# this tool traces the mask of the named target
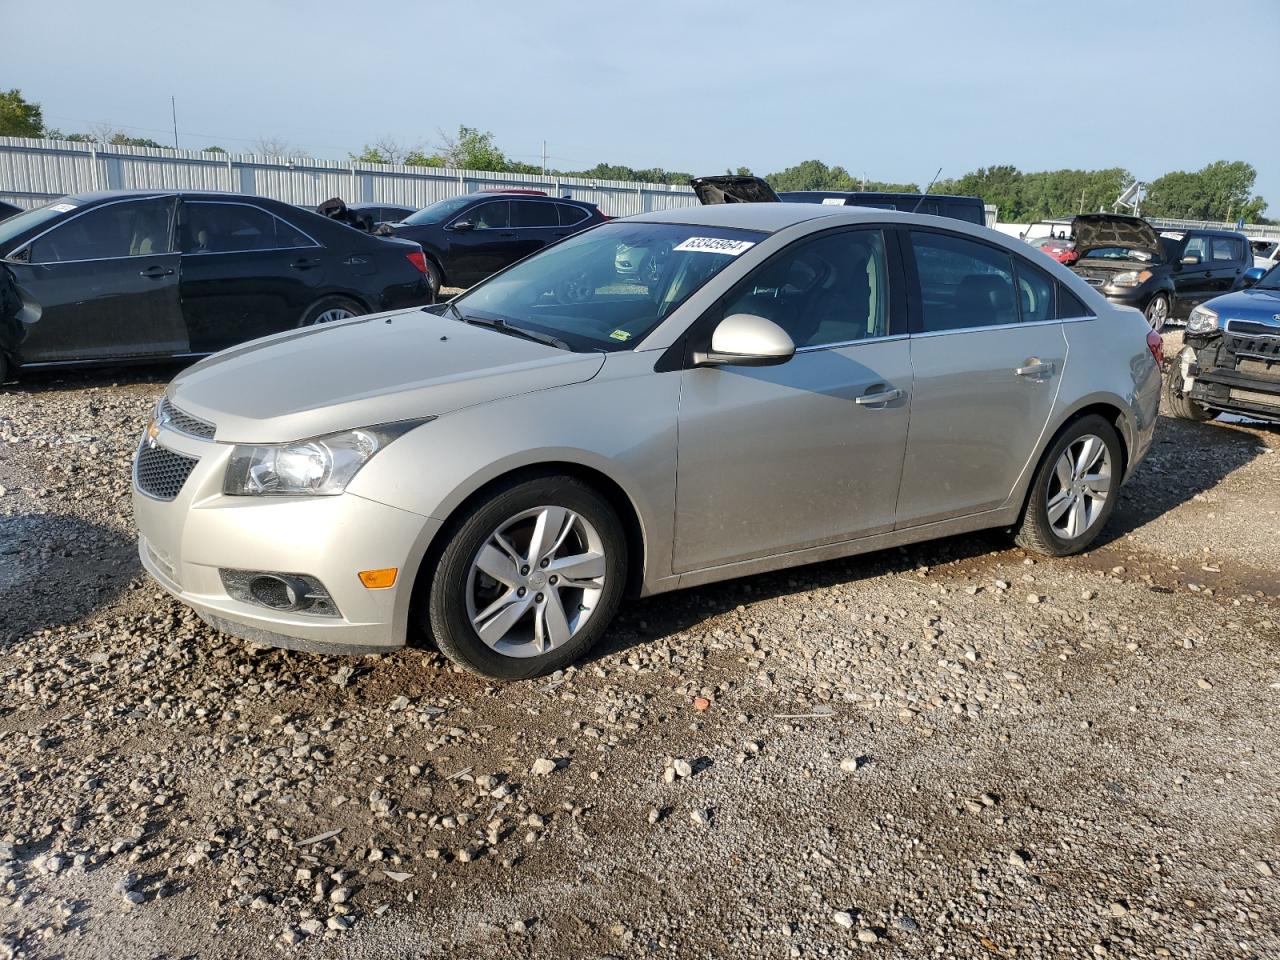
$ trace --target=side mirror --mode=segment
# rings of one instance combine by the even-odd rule
[[[1198,265],[1202,262],[1201,257],[1197,254],[1191,254],[1181,257],[1181,264],[1192,265]]]
[[[694,354],[695,365],[702,366],[732,365],[747,366],[766,366],[784,363],[794,356],[796,348],[791,338],[780,326],[765,318],[756,315],[739,313],[725,317],[713,331],[709,352]]]
[[[475,225],[472,221],[466,220],[455,221],[451,226],[451,229],[462,232],[465,232],[473,230]]]
[[[1266,268],[1260,267],[1252,267],[1244,272],[1240,282],[1241,288],[1247,288],[1255,286],[1267,272]]]

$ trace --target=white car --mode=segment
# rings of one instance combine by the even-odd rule
[[[1253,266],[1271,270],[1280,260],[1280,239],[1274,238],[1248,238],[1253,257]]]

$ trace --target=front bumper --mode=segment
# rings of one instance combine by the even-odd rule
[[[1175,369],[1183,378],[1183,390],[1193,401],[1215,410],[1237,413],[1273,422],[1280,422],[1280,338],[1242,338],[1228,334],[1224,336],[1184,337],[1185,350],[1174,359]]]
[[[133,484],[133,507],[139,534],[139,554],[144,567],[161,586],[221,631],[271,645],[328,653],[382,653],[403,646],[408,635],[410,598],[418,566],[440,522],[350,494],[331,497],[297,498],[227,497],[220,490],[231,445],[192,438],[172,430],[162,430],[156,439],[161,446],[199,460],[173,500],[157,500]],[[304,574],[318,579],[331,594],[340,616],[321,616],[279,611],[231,597],[223,586],[220,569]],[[394,587],[367,590],[357,572],[390,567],[400,570]]]

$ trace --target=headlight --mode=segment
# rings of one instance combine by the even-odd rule
[[[1147,281],[1152,275],[1151,271],[1144,270],[1142,271],[1130,271],[1119,273],[1112,277],[1111,282],[1111,286],[1130,287],[1135,287]]]
[[[1216,312],[1203,306],[1197,306],[1190,313],[1186,327],[1186,332],[1196,334],[1211,333],[1219,328],[1219,317]]]
[[[433,418],[426,418],[352,430],[290,444],[266,445],[236,445],[229,461],[224,481],[223,494],[235,496],[329,496],[341,494],[356,474],[371,457],[396,438]]]

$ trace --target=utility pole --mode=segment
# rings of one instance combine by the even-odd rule
[[[542,173],[545,177],[547,173],[547,161],[548,157],[547,152],[547,144],[546,140],[542,140]]]
[[[173,123],[174,147],[176,151],[178,148],[178,135],[176,115],[176,98],[171,95],[171,107]]]

